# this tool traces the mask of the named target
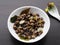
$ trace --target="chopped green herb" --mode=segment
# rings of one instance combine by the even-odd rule
[[[53,8],[54,7],[48,7],[49,10]]]
[[[12,17],[11,18],[10,20],[12,24],[13,23],[16,21],[17,17],[16,15]]]
[[[49,2],[51,3],[48,3],[48,8],[49,10],[53,8],[54,7],[54,3],[53,2]]]
[[[22,36],[18,36],[20,37],[20,39],[26,40],[30,40]]]
[[[23,14],[28,14],[28,13],[30,10],[30,8],[28,8],[24,10],[20,13],[20,15]]]

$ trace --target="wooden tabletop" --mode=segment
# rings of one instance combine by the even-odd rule
[[[50,29],[47,35],[41,40],[37,42],[29,44],[23,43],[18,41],[12,37],[8,30],[7,25],[7,20],[11,12],[15,9],[22,6],[26,6],[29,5],[27,6],[33,5],[31,6],[36,6],[44,10],[46,7],[48,2],[53,2],[51,1],[55,2],[56,5],[60,13],[60,0],[0,0],[0,45],[25,45],[23,44],[30,45],[60,45],[60,22],[58,21],[54,18],[50,16],[49,16],[51,23]]]

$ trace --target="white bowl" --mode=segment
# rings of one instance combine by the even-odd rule
[[[33,6],[22,6],[24,7],[20,7],[13,11],[8,18],[8,27],[9,31],[13,37],[19,41],[27,43],[32,43],[42,39],[48,32],[50,27],[50,20],[47,14],[41,9],[37,7]],[[40,16],[41,17],[43,18],[45,22],[43,30],[43,33],[39,36],[34,39],[32,39],[28,41],[23,40],[19,38],[17,34],[16,34],[14,29],[13,28],[13,23],[10,22],[10,18],[14,16],[15,15],[19,15],[21,11],[25,9],[26,8],[31,8],[31,10],[30,11],[34,13],[38,13]]]

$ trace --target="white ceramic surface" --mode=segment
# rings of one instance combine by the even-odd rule
[[[8,18],[8,23],[7,23],[9,31],[14,38],[22,42],[28,43],[32,43],[42,39],[48,32],[50,27],[50,20],[47,14],[41,9],[37,7],[33,6],[22,6],[24,7],[20,7],[13,11]],[[10,22],[10,18],[14,16],[15,15],[19,15],[21,11],[25,9],[26,8],[31,8],[30,12],[31,11],[33,13],[38,13],[40,16],[41,17],[43,18],[45,22],[43,30],[43,33],[39,36],[34,39],[32,39],[28,41],[23,40],[19,38],[17,34],[16,34],[14,29],[13,28],[13,24],[15,24]]]
[[[52,14],[50,15],[56,18],[60,21],[60,16],[57,8],[55,4],[54,7],[50,10],[48,10],[49,14]]]

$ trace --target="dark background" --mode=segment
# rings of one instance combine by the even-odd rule
[[[29,44],[23,43],[18,41],[12,37],[8,30],[7,25],[7,21],[8,17],[13,10],[19,7],[23,6],[27,5],[25,6],[29,5],[36,6],[44,10],[46,7],[48,2],[53,2],[51,1],[55,2],[56,5],[60,13],[60,0],[0,0],[0,45],[26,45],[24,44],[29,45],[60,45],[60,22],[53,18],[54,17],[49,16],[51,21],[51,26],[49,31],[47,35],[41,40],[37,42]]]

